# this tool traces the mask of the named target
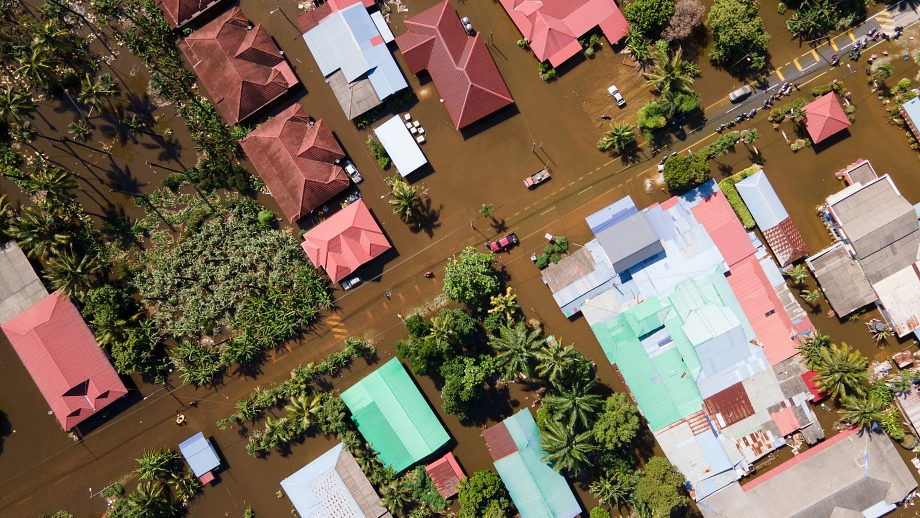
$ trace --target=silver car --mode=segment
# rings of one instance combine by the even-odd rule
[[[361,281],[361,277],[355,277],[348,280],[341,281],[341,286],[343,290],[348,290],[358,285]]]
[[[363,182],[363,178],[354,165],[350,160],[346,160],[343,168],[348,175],[353,181],[356,184]]]
[[[753,89],[748,85],[744,85],[730,93],[728,97],[731,103],[735,103],[740,101],[747,97],[753,93]]]
[[[615,85],[613,85],[608,88],[608,93],[615,99],[616,103],[619,107],[625,106],[626,102],[625,100]]]

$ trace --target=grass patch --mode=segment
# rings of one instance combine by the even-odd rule
[[[752,175],[761,169],[759,165],[754,165],[722,180],[719,184],[720,188],[741,222],[745,229],[749,230],[757,226],[752,215],[735,187],[736,183]]]

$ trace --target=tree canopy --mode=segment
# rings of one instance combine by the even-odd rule
[[[674,11],[674,0],[638,0],[626,6],[624,14],[631,27],[648,37],[655,34],[667,23]]]
[[[674,509],[688,505],[690,499],[680,492],[686,479],[666,458],[655,456],[649,460],[639,478],[635,491],[636,499],[647,506],[654,516],[664,518],[669,517]]]
[[[710,178],[710,169],[707,158],[703,153],[698,153],[692,156],[684,155],[678,155],[667,159],[664,165],[664,179],[669,188],[673,191],[682,192],[702,184]]]
[[[494,471],[484,470],[475,473],[471,476],[461,480],[458,486],[458,496],[460,508],[459,513],[459,518],[506,518],[511,514],[512,506],[509,495],[500,477]]]
[[[449,300],[466,304],[472,307],[479,307],[492,296],[498,293],[500,287],[498,276],[492,266],[495,260],[493,252],[482,253],[471,247],[467,247],[457,257],[451,258],[445,266],[444,281],[444,292]]]
[[[709,55],[710,59],[720,64],[733,73],[762,70],[766,66],[767,44],[770,37],[759,14],[760,3],[756,0],[716,0],[709,13],[707,20],[712,30],[714,42]]]
[[[600,448],[611,450],[629,445],[635,438],[640,426],[640,421],[637,408],[632,404],[624,393],[614,393],[604,403],[603,412],[599,414],[593,428],[594,439]]]

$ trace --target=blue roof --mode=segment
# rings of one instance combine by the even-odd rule
[[[587,217],[586,221],[595,235],[638,212],[637,208],[630,196],[626,196],[618,201]]]
[[[374,132],[387,152],[402,177],[406,176],[425,164],[427,160],[412,135],[406,127],[400,117],[396,115],[376,128]]]
[[[901,105],[901,106],[907,114],[915,126],[920,126],[920,97],[916,97]]]
[[[353,82],[366,74],[379,99],[383,99],[409,86],[385,43],[372,44],[371,40],[379,35],[386,41],[387,36],[381,35],[377,25],[360,2],[343,9],[335,12],[303,36],[305,41],[324,76],[328,76],[340,69],[348,82]]]
[[[395,40],[395,38],[392,32],[380,11],[375,11],[370,15],[385,43],[389,43]]]
[[[762,169],[749,177],[736,183],[735,187],[750,211],[758,227],[763,231],[773,228],[789,217],[783,205],[763,171]]]
[[[196,477],[199,477],[219,466],[220,461],[209,440],[205,438],[202,432],[200,432],[179,444],[180,451]]]

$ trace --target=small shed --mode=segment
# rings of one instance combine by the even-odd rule
[[[401,176],[405,177],[427,163],[427,161],[418,144],[399,116],[395,115],[386,122],[377,127],[374,131]]]
[[[203,432],[198,432],[197,434],[179,444],[180,451],[192,471],[202,484],[206,484],[214,480],[214,476],[212,472],[220,465],[220,460],[210,441],[204,437]]]
[[[811,138],[812,142],[816,144],[837,133],[847,128],[851,123],[833,92],[829,92],[815,101],[807,105],[803,109],[807,115],[805,122],[805,126]]]
[[[914,360],[913,354],[910,351],[906,350],[892,356],[892,358],[900,369],[904,369],[909,367],[913,364]]]
[[[426,470],[442,497],[447,499],[457,494],[459,481],[466,477],[452,453],[448,452],[445,456],[426,466]]]

